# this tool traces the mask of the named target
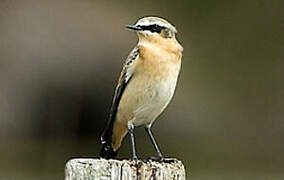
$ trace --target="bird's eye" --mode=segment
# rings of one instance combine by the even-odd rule
[[[151,26],[150,29],[151,32],[155,32],[160,33],[162,29],[162,27],[156,24],[155,24]]]
[[[157,32],[159,30],[159,26],[156,24],[153,25],[153,30]]]

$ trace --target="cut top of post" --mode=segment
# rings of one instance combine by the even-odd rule
[[[181,161],[175,159],[171,159],[171,162],[158,162],[149,160],[145,162],[139,161],[136,164],[134,161],[122,160],[117,160],[95,159],[85,159],[80,158],[76,159],[72,159],[67,162],[65,169],[65,180],[86,180],[84,179],[93,180],[152,180],[185,180],[185,170],[184,166]]]

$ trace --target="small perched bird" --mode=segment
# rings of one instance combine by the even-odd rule
[[[138,126],[144,126],[158,155],[157,160],[163,161],[164,158],[151,132],[151,127],[154,121],[164,110],[172,99],[175,89],[181,66],[181,60],[183,48],[175,38],[177,32],[174,26],[164,19],[157,17],[144,17],[137,21],[136,25],[126,25],[127,28],[137,33],[139,41],[135,48],[131,51],[124,64],[116,87],[108,122],[106,127],[101,137],[102,148],[100,154],[101,157],[108,159],[113,158],[116,156],[125,135],[129,132],[131,140],[133,160],[137,160],[134,135],[134,128]]]

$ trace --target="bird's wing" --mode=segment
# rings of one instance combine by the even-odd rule
[[[136,61],[139,57],[139,47],[135,47],[130,53],[125,62],[119,79],[118,84],[116,87],[114,95],[110,112],[108,121],[107,126],[103,133],[101,137],[101,143],[104,144],[108,143],[107,144],[111,143],[112,131],[116,115],[120,100],[125,89],[127,85],[131,80],[132,76],[134,72]]]

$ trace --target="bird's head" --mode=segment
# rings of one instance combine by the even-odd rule
[[[130,29],[137,32],[139,37],[147,38],[148,39],[155,38],[174,39],[175,39],[175,35],[177,32],[176,28],[167,21],[161,18],[157,17],[145,17],[140,19],[139,19],[135,25],[126,25],[126,28]]]

